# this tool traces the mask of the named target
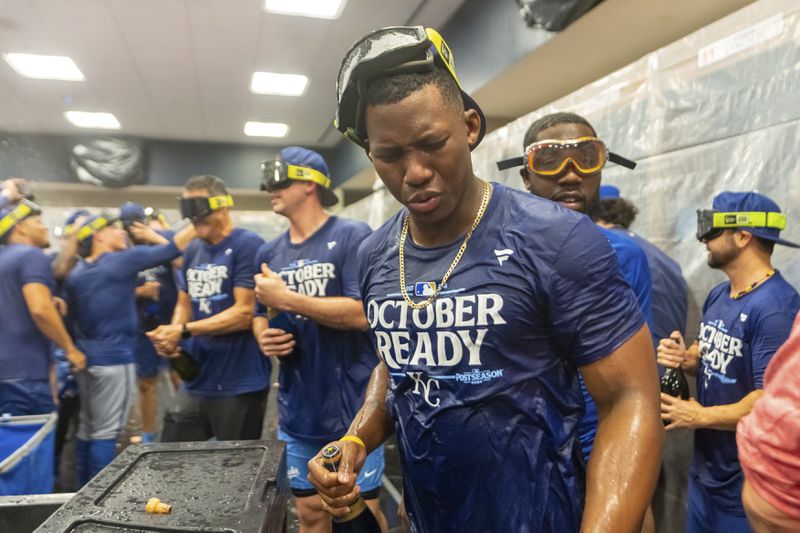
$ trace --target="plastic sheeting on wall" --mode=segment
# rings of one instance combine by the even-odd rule
[[[555,111],[572,111],[587,117],[612,150],[640,162],[634,171],[610,165],[603,172],[603,182],[620,186],[623,196],[633,201],[640,211],[632,229],[659,246],[681,264],[696,302],[702,303],[711,287],[724,279],[724,275],[707,267],[704,246],[695,240],[696,208],[710,207],[713,196],[721,190],[757,190],[774,198],[790,220],[783,237],[800,242],[800,33],[800,3],[795,0],[760,0],[587,86],[488,135],[472,155],[476,175],[521,189],[518,170],[497,171],[495,161],[521,154],[524,132],[535,119]],[[340,214],[367,221],[384,220],[400,207],[384,190],[344,209]],[[777,246],[773,262],[793,285],[800,288],[800,252]],[[696,324],[690,323],[689,333],[696,332]]]

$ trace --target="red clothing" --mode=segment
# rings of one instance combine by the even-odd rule
[[[750,414],[741,419],[737,427],[737,440],[740,462],[746,478],[753,488],[764,500],[791,517],[800,518],[800,314],[797,315],[790,336],[773,357],[767,368],[764,379],[764,395],[756,403]]]

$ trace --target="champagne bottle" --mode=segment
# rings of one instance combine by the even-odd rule
[[[181,349],[180,354],[176,357],[169,359],[171,366],[177,373],[182,380],[188,382],[195,380],[201,371],[198,365],[187,351]]]
[[[332,533],[381,533],[380,526],[372,512],[367,506],[363,498],[359,495],[356,501],[350,504],[350,512],[342,517],[333,517],[332,529]],[[341,449],[336,445],[333,444],[325,447],[322,451],[323,463],[328,470],[332,472],[336,472],[342,455]]]
[[[675,397],[679,397],[684,400],[689,400],[689,386],[685,376],[681,368],[667,368],[660,381],[661,392]]]

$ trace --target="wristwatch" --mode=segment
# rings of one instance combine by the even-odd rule
[[[187,328],[187,323],[183,323],[182,327],[181,336],[182,339],[187,339],[191,337],[192,335],[191,331]]]

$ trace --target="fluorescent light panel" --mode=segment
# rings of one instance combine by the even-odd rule
[[[40,79],[75,81],[80,81],[84,80],[84,76],[72,59],[65,56],[57,56],[39,55],[23,53],[6,53],[3,57],[15,71],[24,77]]]
[[[100,129],[118,129],[122,126],[113,114],[104,112],[67,111],[64,115],[69,122],[78,127]]]
[[[290,15],[303,16],[317,18],[334,19],[339,18],[346,0],[265,0],[264,9],[268,12]]]
[[[308,78],[304,75],[292,74],[283,74],[267,72],[254,72],[251,83],[251,92],[258,94],[267,94],[293,96],[299,96],[303,94],[308,82]]]
[[[289,128],[287,124],[281,123],[270,123],[250,121],[245,122],[244,133],[249,136],[272,137],[284,137],[287,135]]]

